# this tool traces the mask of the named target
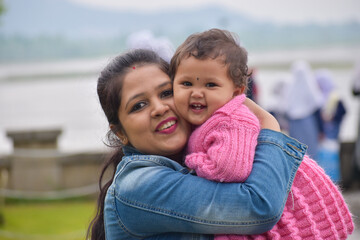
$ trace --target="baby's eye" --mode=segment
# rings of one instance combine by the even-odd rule
[[[211,87],[209,88],[213,87],[216,87],[218,85],[214,83],[208,83],[207,82],[206,87]]]
[[[161,91],[160,97],[163,98],[172,97],[173,95],[173,90],[171,89],[167,90],[166,90],[162,92]]]
[[[135,112],[140,110],[146,106],[146,103],[144,102],[139,102],[135,104],[134,105],[130,110],[130,113]]]
[[[183,82],[182,85],[185,86],[192,86],[192,83],[187,81],[185,82]]]

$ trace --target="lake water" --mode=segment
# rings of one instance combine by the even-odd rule
[[[107,62],[109,58],[38,64],[9,64],[0,66],[0,155],[10,154],[13,150],[11,141],[6,136],[6,130],[16,130],[60,128],[64,131],[59,139],[59,149],[64,152],[97,151],[106,149],[102,141],[107,131],[107,122],[103,114],[98,101],[96,91],[97,74]],[[344,120],[340,136],[343,141],[350,141],[355,139],[359,112],[359,102],[351,94],[351,81],[353,72],[352,63],[346,67],[339,67],[331,69],[340,92],[343,98],[348,112]],[[259,103],[266,108],[272,97],[271,89],[279,79],[290,76],[287,68],[263,68],[259,67],[257,73],[257,79],[260,90],[260,96]],[[273,63],[279,64],[299,58],[305,59],[309,54],[303,53],[281,54],[278,51],[277,55],[269,53],[250,56],[250,61],[256,64]],[[350,56],[360,56],[351,51],[341,51],[333,55],[324,54],[324,58],[339,62],[339,55],[343,62],[351,62],[355,60]],[[359,53],[359,49],[355,49],[355,53]],[[319,61],[313,58],[313,62]]]
[[[96,76],[88,76],[86,77],[49,79],[30,81],[16,82],[12,83],[8,82],[0,84],[0,153],[8,153],[12,151],[12,144],[6,136],[6,130],[21,130],[34,129],[61,128],[63,132],[59,139],[59,148],[64,151],[96,151],[103,148],[102,139],[107,129],[106,124],[106,120],[100,108],[96,93]]]

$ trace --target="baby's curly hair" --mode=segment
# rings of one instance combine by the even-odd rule
[[[238,87],[243,87],[247,88],[248,79],[251,74],[248,73],[247,58],[247,51],[239,45],[237,36],[229,31],[214,28],[204,32],[190,35],[177,49],[170,63],[170,76],[173,81],[175,76],[175,75],[182,60],[191,56],[201,60],[210,58],[213,59],[219,58],[228,68],[228,75]]]

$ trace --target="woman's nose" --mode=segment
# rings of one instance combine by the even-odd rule
[[[169,111],[170,108],[169,105],[164,102],[160,100],[159,101],[155,101],[153,104],[153,109],[151,113],[151,114],[152,117],[156,117],[164,115],[167,111]]]

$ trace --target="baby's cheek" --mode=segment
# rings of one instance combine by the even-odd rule
[[[177,96],[178,97],[174,97],[174,101],[176,109],[177,109],[180,114],[183,114],[188,110],[186,109],[188,105],[181,97]]]

